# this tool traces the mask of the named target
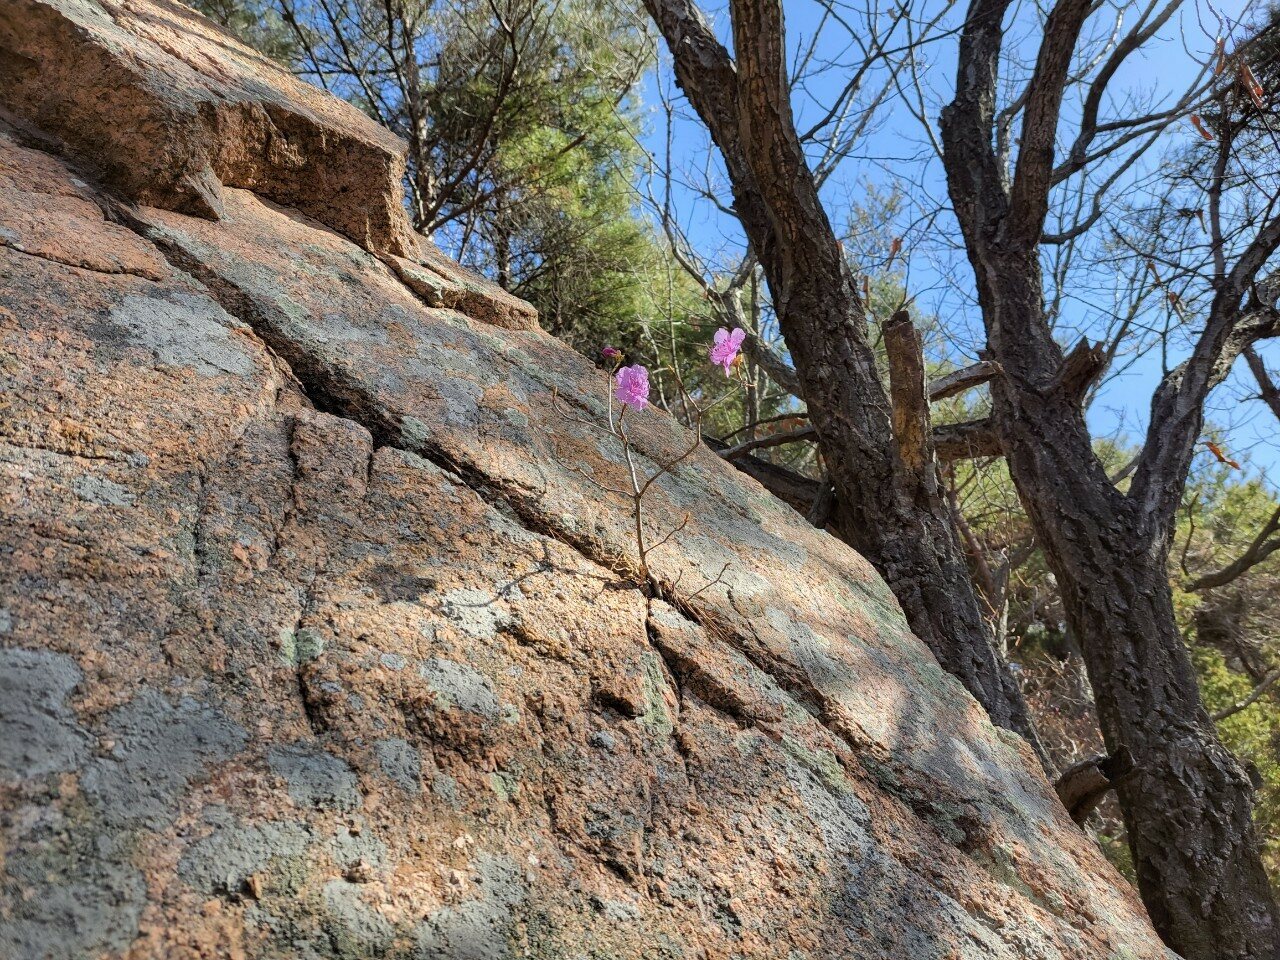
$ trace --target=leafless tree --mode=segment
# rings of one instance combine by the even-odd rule
[[[1180,2],[1140,6],[1136,20],[1099,56],[1088,57],[1085,26],[1101,7],[1086,0],[1057,0],[1043,22],[1031,76],[1007,101],[1000,98],[1007,0],[972,0],[962,28],[954,100],[942,113],[941,140],[950,196],[976,282],[986,338],[985,355],[1002,369],[991,382],[992,424],[1037,539],[1060,586],[1067,623],[1082,648],[1108,750],[1130,752],[1135,771],[1116,785],[1143,898],[1156,928],[1169,945],[1191,960],[1275,956],[1280,947],[1280,927],[1251,818],[1251,782],[1218,738],[1200,699],[1195,675],[1175,619],[1166,563],[1187,474],[1204,425],[1204,402],[1248,345],[1277,332],[1276,288],[1267,278],[1280,238],[1274,163],[1248,144],[1271,136],[1262,93],[1249,87],[1249,48],[1221,52],[1218,71],[1164,109],[1106,118],[1102,113],[1111,81],[1127,59],[1169,22]],[[1079,237],[1102,219],[1103,200],[1089,200],[1078,221],[1049,233],[1046,226],[1056,195],[1098,162],[1115,157],[1198,108],[1194,123],[1210,143],[1186,186],[1198,190],[1205,234],[1198,245],[1184,244],[1150,267],[1154,282],[1176,316],[1195,310],[1187,360],[1170,366],[1154,392],[1148,429],[1126,490],[1119,490],[1096,455],[1082,409],[1083,396],[1107,363],[1107,349],[1083,342],[1065,352],[1053,335],[1045,272],[1045,246]],[[1064,98],[1082,83],[1085,93],[1073,133],[1065,133]],[[1089,197],[1102,197],[1125,176],[1114,170],[1088,188]]]

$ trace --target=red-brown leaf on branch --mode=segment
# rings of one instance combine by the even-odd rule
[[[1208,449],[1220,463],[1227,465],[1237,470],[1241,469],[1240,465],[1237,461],[1226,456],[1222,449],[1214,442],[1206,440],[1205,442]]]
[[[1216,61],[1214,71],[1214,77],[1219,76],[1225,71],[1227,64],[1227,58],[1225,52],[1225,41],[1219,37],[1216,45],[1215,54]]]
[[[762,424],[759,431],[765,435],[770,436],[781,433],[787,433],[796,431],[808,425],[806,417],[788,417],[769,424]]]
[[[1215,137],[1207,128],[1200,116],[1196,114],[1190,114],[1190,121],[1202,138],[1208,141],[1212,141]]]
[[[1241,61],[1239,68],[1239,78],[1242,85],[1255,106],[1260,110],[1264,108],[1264,91],[1261,85],[1257,80],[1247,63]]]

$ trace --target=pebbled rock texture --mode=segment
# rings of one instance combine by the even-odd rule
[[[169,0],[5,0],[0,5],[0,105],[54,138],[124,198],[205,217],[221,217],[225,187],[242,187],[298,209],[373,250],[415,257],[416,247],[400,197],[405,167],[401,140],[350,106],[296,79],[284,69],[265,60],[189,8]]]
[[[689,521],[651,560],[669,604],[637,590],[626,502],[615,494],[626,464],[605,423],[605,374],[539,330],[530,310],[407,237],[355,184],[382,183],[400,161],[391,137],[249,54],[187,9],[158,0],[5,0],[0,6],[0,63],[31,75],[0,74],[0,106],[22,119],[0,126],[0,956],[19,958],[260,958],[436,960],[531,958],[1152,960],[1166,957],[1131,891],[1061,809],[1025,745],[996,729],[915,638],[870,565],[704,450],[657,484],[648,507],[652,536]],[[634,419],[634,441],[645,466],[673,458],[689,440],[669,418],[652,411]],[[349,162],[351,194],[320,169],[325,148]],[[261,118],[298,118],[277,152]],[[151,163],[145,136],[170,158]]]

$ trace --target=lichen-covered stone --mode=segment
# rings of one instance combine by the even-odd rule
[[[650,560],[671,602],[652,600],[636,586],[627,501],[591,484],[618,485],[625,468],[617,440],[604,428],[603,374],[475,284],[449,302],[429,294],[377,245],[325,218],[328,205],[253,179],[220,178],[220,221],[185,214],[165,179],[92,187],[89,173],[54,157],[40,134],[0,127],[0,956],[29,958],[566,958],[1167,958],[1130,890],[1061,809],[1026,746],[1000,733],[909,632],[889,592],[865,562],[704,450],[656,485],[647,513],[655,536],[688,515],[688,526]],[[221,84],[220,57],[266,70],[239,46],[172,68],[150,48],[161,29],[185,50],[213,35],[204,20],[161,0],[22,0],[0,8],[0,52],[81,19],[101,75],[127,78],[119,98],[81,97],[64,70],[43,65],[43,102],[75,101],[46,133],[67,142],[128,118],[137,80],[162,105]],[[345,110],[285,84],[236,88],[237,103],[306,111],[319,130]],[[685,447],[688,434],[659,412],[635,418],[637,452],[646,469]],[[0,105],[40,125],[29,80],[0,80]],[[228,154],[260,149],[243,126],[219,125],[199,134]]]

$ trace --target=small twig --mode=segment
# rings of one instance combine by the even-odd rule
[[[726,562],[722,567],[716,577],[709,581],[700,588],[692,593],[688,594],[685,599],[692,600],[711,587],[718,583],[721,583],[724,575],[730,566],[730,562]]]
[[[1280,680],[1280,668],[1274,668],[1264,678],[1246,697],[1227,707],[1214,712],[1210,715],[1215,722],[1223,720],[1242,711],[1254,703],[1268,690]]]
[[[752,427],[759,427],[769,424],[791,420],[804,421],[808,419],[808,411],[800,411],[780,414],[770,417],[758,420],[753,424],[749,424],[732,431],[719,439],[725,443],[732,438],[747,431]]]

